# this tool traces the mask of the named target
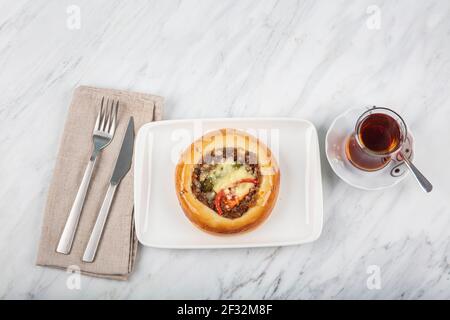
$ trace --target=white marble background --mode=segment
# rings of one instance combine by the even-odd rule
[[[37,298],[222,298],[385,299],[450,298],[449,238],[450,230],[450,176],[448,170],[450,126],[450,4],[448,0],[437,1],[406,0],[234,1],[192,0],[174,1],[0,0],[0,298],[32,299]],[[322,237],[312,244],[279,248],[187,251],[144,248],[140,251],[135,272],[127,283],[82,276],[80,290],[69,290],[66,285],[68,274],[62,271],[34,266],[44,204],[67,111],[73,89],[81,84],[132,90],[162,95],[166,98],[165,118],[278,116],[306,118],[318,127],[322,150],[325,130],[334,117],[348,108],[371,104],[392,106],[404,115],[416,137],[416,163],[434,183],[435,189],[431,195],[424,194],[410,177],[394,189],[377,192],[364,192],[346,185],[333,174],[326,160],[322,157],[324,193],[324,227]],[[82,12],[80,29],[68,29],[66,8],[76,4]],[[366,284],[370,265],[380,267],[381,287],[370,291]],[[376,17],[378,8],[381,20],[377,30]]]

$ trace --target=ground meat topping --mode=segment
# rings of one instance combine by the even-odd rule
[[[260,168],[257,162],[257,158],[255,154],[245,150],[236,148],[223,148],[216,149],[205,155],[199,163],[195,165],[192,177],[192,191],[197,199],[216,212],[226,218],[233,219],[238,218],[245,214],[250,208],[256,204],[257,195],[261,178]]]

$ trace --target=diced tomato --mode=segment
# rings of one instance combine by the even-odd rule
[[[224,190],[225,189],[221,189],[217,194],[215,200],[215,206],[217,211],[219,215],[221,215],[223,214],[221,206],[221,202],[224,195],[225,195]]]
[[[245,178],[240,180],[235,184],[246,183],[252,183],[256,185],[259,183],[258,179],[254,178]]]
[[[223,212],[221,206],[222,201],[225,195],[225,189],[230,188],[237,185],[241,183],[252,183],[256,185],[260,184],[259,183],[258,179],[252,178],[245,178],[233,183],[231,187],[228,187],[220,190],[216,195],[214,203],[217,211],[219,215],[223,215]],[[239,199],[235,196],[228,199],[226,199],[228,207],[233,207],[237,205],[240,201],[242,199]]]

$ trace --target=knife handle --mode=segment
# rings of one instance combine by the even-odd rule
[[[95,165],[97,157],[93,157],[89,162],[84,173],[82,181],[80,185],[75,199],[71,209],[62,233],[56,250],[59,253],[66,254],[70,253],[73,241],[77,228],[79,220],[84,203],[87,192]]]
[[[117,185],[110,184],[106,194],[97,218],[96,222],[92,231],[86,248],[83,256],[82,261],[90,263],[94,261],[96,253],[103,231],[109,212],[114,196]]]

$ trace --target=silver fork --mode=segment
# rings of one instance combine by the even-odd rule
[[[73,241],[89,185],[98,155],[112,141],[116,127],[117,115],[119,105],[119,101],[109,103],[109,99],[106,100],[106,105],[104,108],[104,96],[101,101],[101,107],[97,117],[93,132],[93,150],[75,199],[70,212],[63,231],[58,244],[56,251],[63,254],[69,254],[72,246]]]

